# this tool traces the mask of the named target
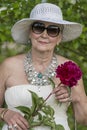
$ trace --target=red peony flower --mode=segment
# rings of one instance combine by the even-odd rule
[[[82,72],[80,68],[74,63],[72,61],[69,61],[65,62],[65,63],[58,66],[56,70],[56,77],[60,79],[61,83],[70,87],[72,87],[77,84],[77,81],[81,78],[82,74]]]

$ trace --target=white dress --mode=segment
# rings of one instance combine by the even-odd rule
[[[37,96],[43,97],[45,99],[49,94],[52,90],[52,86],[49,85],[45,86],[40,86],[38,89],[38,86],[25,84],[26,85],[20,85],[14,86],[10,88],[7,89],[5,93],[5,100],[7,105],[9,109],[16,111],[20,111],[18,110],[14,107],[20,106],[24,106],[31,107],[32,103],[31,97],[31,93],[30,95],[28,91],[29,90],[33,91],[39,95]],[[70,130],[67,120],[67,116],[66,112],[69,105],[69,103],[62,103],[62,105],[61,106],[55,102],[55,96],[53,95],[47,100],[47,104],[50,104],[53,108],[55,112],[54,116],[55,118],[56,123],[59,124],[63,125],[65,129],[66,130]],[[44,127],[40,126],[33,129],[36,130],[50,130],[50,128],[48,127]],[[5,123],[2,129],[3,130],[8,130],[8,127]]]

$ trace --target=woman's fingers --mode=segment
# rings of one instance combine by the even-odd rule
[[[24,130],[28,129],[29,127],[28,123],[24,118],[20,116],[17,120],[17,122],[18,126]]]
[[[54,93],[57,100],[61,102],[68,102],[66,101],[70,102],[71,101],[71,97],[70,90],[69,92],[67,87],[62,85],[63,86],[54,88],[53,93]]]
[[[23,117],[20,113],[9,110],[7,114],[6,112],[5,119],[6,123],[7,122],[9,130],[15,130],[13,129],[22,130],[27,130],[29,127],[27,120]]]

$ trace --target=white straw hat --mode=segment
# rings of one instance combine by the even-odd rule
[[[39,21],[43,21],[59,24],[64,26],[63,33],[62,43],[63,42],[70,41],[77,38],[78,37],[79,37],[82,31],[82,25],[78,23],[68,21],[64,20],[63,19],[62,12],[60,8],[56,5],[49,3],[40,3],[42,4],[37,4],[32,10],[30,14],[30,18],[25,18],[15,23],[14,26],[13,26],[11,31],[13,39],[18,43],[24,44],[28,43],[29,37],[29,28],[32,22],[39,20]]]

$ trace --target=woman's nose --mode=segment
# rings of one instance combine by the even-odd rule
[[[46,28],[42,33],[41,36],[46,37],[48,36]]]

